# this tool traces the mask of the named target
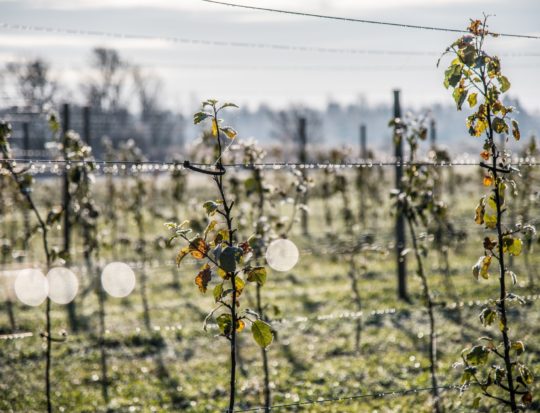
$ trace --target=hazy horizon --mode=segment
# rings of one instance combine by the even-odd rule
[[[0,39],[0,65],[13,60],[41,57],[49,61],[56,77],[64,84],[63,97],[82,102],[79,83],[87,76],[91,49],[96,46],[114,47],[129,61],[160,77],[163,83],[163,103],[166,108],[187,112],[201,99],[209,97],[230,100],[251,108],[266,104],[274,108],[300,104],[321,108],[331,101],[345,104],[364,100],[371,104],[390,103],[393,88],[402,89],[404,106],[414,108],[434,104],[449,104],[453,100],[442,84],[442,69],[434,67],[439,55],[457,34],[331,21],[232,8],[193,0],[174,1],[128,0],[93,1],[38,0],[0,1],[1,23],[150,36],[172,36],[185,39],[225,42],[223,46],[181,43],[144,39],[122,39],[17,30],[2,27]],[[530,0],[515,3],[481,0],[468,1],[380,0],[376,2],[336,1],[298,1],[293,3],[279,0],[250,2],[245,0],[240,3],[351,17],[464,29],[470,17],[478,17],[484,12],[496,15],[489,20],[493,31],[530,34],[539,33],[535,19],[540,9],[540,3]],[[530,82],[540,61],[539,40],[500,38],[488,41],[490,50],[503,56],[503,69],[512,82],[511,96],[518,99],[528,111],[537,113],[540,109],[537,97],[540,93],[538,82]],[[230,41],[297,46],[384,51],[409,51],[423,53],[418,55],[335,53],[248,48],[231,46]],[[539,54],[531,57],[518,56],[522,53]],[[11,96],[3,96],[4,106]]]

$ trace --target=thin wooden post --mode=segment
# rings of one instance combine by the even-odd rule
[[[298,129],[299,151],[299,162],[305,165],[307,162],[307,145],[306,122],[306,118],[301,116],[298,120]],[[301,211],[301,222],[302,232],[304,236],[309,235],[308,220],[308,213],[304,207]],[[307,206],[308,199],[307,190],[307,185],[306,187],[306,191],[303,198],[303,204]],[[307,173],[305,169],[300,170],[306,180]]]
[[[88,105],[83,108],[83,138],[86,144],[91,147],[92,146],[91,129],[91,109]]]
[[[361,124],[360,127],[360,149],[361,159],[365,161],[368,157],[367,148],[367,129],[365,124]]]
[[[24,233],[23,244],[23,248],[24,252],[28,255],[30,253],[28,244],[30,237],[30,224],[29,209],[24,207],[23,211]],[[26,120],[22,125],[23,131],[23,141],[24,159],[30,159],[29,153],[30,151],[30,141],[29,124]],[[28,188],[25,190],[29,191],[32,189]]]
[[[397,274],[398,280],[398,298],[408,302],[407,287],[406,257],[403,253],[406,244],[405,229],[405,223],[404,216],[398,208],[396,218],[396,225],[395,229],[396,243]],[[403,140],[399,130],[401,127],[397,121],[394,127],[394,135],[395,157],[396,164],[395,171],[395,184],[397,189],[401,192],[403,171]],[[394,90],[394,120],[401,119],[400,90]]]
[[[431,161],[436,162],[441,161],[437,155],[437,137],[436,122],[434,118],[431,118],[430,123],[430,157]],[[438,174],[434,174],[438,177],[437,182],[434,186],[433,191],[436,196],[440,196],[443,184],[443,170],[441,169]]]
[[[71,216],[70,212],[71,206],[71,199],[69,189],[69,173],[67,162],[64,164],[63,181],[63,248],[64,258],[67,266],[71,265]],[[70,129],[70,106],[66,102],[63,106],[62,119],[62,127],[63,155],[64,161],[67,161],[67,138],[68,132]],[[78,332],[78,326],[75,301],[73,299],[67,306],[68,318],[71,330],[74,332]]]
[[[437,138],[436,123],[435,119],[432,118],[430,122],[430,142],[431,148],[434,152],[436,149],[437,143],[436,145]]]
[[[22,123],[23,135],[23,144],[24,156],[22,156],[26,159],[30,158],[29,154],[30,148],[30,140],[29,127],[29,123],[26,121]]]
[[[361,167],[359,170],[358,182],[359,192],[360,209],[359,214],[360,221],[364,229],[365,227],[366,219],[365,208],[366,210],[365,199],[365,185],[364,178],[365,180],[364,168]],[[360,124],[360,157],[362,162],[366,161],[368,157],[367,148],[367,132],[365,124]]]

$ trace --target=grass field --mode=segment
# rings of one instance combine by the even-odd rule
[[[297,225],[290,238],[298,245],[301,253],[299,264],[287,274],[270,271],[262,299],[273,306],[266,309],[278,336],[268,349],[273,405],[290,405],[272,411],[303,412],[431,412],[429,390],[393,395],[389,392],[430,387],[429,362],[427,355],[429,328],[412,255],[408,257],[410,304],[396,299],[395,254],[392,249],[394,220],[389,199],[390,184],[381,183],[382,205],[370,205],[367,228],[356,227],[348,234],[340,216],[341,198],[337,194],[332,197],[333,229],[324,227],[323,205],[315,187],[310,204],[310,237],[301,236]],[[175,249],[158,250],[148,247],[149,261],[147,265],[150,328],[145,327],[140,286],[126,299],[106,299],[106,348],[109,366],[111,402],[106,406],[101,396],[100,357],[96,295],[91,291],[77,297],[77,309],[83,328],[63,343],[53,343],[52,387],[56,412],[219,412],[227,409],[229,348],[212,325],[206,333],[201,325],[213,302],[212,293],[200,294],[195,285],[196,263],[187,260],[178,270],[174,265]],[[450,253],[451,280],[456,292],[448,291],[448,278],[442,273],[440,254],[433,248],[426,257],[427,276],[437,303],[438,375],[441,385],[460,385],[461,370],[452,366],[460,360],[460,351],[485,335],[499,336],[497,327],[483,328],[478,319],[482,301],[498,297],[497,277],[476,281],[470,270],[481,254],[484,229],[473,222],[477,186],[467,182],[454,196],[446,195],[455,227],[465,231],[468,237]],[[38,336],[44,325],[43,305],[36,308],[16,304],[15,313],[20,332],[33,332],[33,337],[0,341],[0,412],[31,412],[44,410],[44,371],[43,340]],[[540,335],[539,289],[529,286],[522,256],[514,258],[514,270],[520,279],[512,291],[527,298],[527,304],[513,303],[510,312],[510,335],[517,333],[526,344],[525,360],[537,377],[539,373]],[[262,405],[262,355],[247,331],[241,334],[237,412]],[[148,241],[167,234],[163,223],[175,214],[167,194],[168,179],[161,179],[147,197],[159,217],[147,209],[144,213]],[[362,313],[360,317],[348,275],[350,254],[342,247],[369,232],[380,251],[360,253],[356,258],[365,265],[358,274]],[[471,407],[479,389],[472,387],[461,393],[458,388],[442,391],[443,404],[448,412],[504,412],[484,398],[477,409]],[[186,203],[180,206],[181,217],[205,219],[191,204],[205,201],[209,192],[204,181],[189,181]],[[102,251],[102,261],[120,260],[129,262],[139,260],[131,243]],[[49,180],[37,186],[42,205],[59,194],[59,181]],[[133,216],[122,208],[118,224],[122,237],[134,239]],[[65,308],[53,304],[54,333],[68,328]],[[241,232],[249,234],[251,202],[244,198],[239,205],[246,228]],[[99,274],[84,274],[76,268],[84,291]],[[9,234],[13,217],[19,221],[14,231],[21,231],[20,214],[4,217],[4,231]],[[127,203],[130,180],[125,178],[116,183]],[[109,201],[98,181],[96,197],[100,206]],[[7,334],[9,325],[2,302],[0,327]],[[32,239],[33,259],[39,262],[39,238]],[[476,167],[458,169],[463,176],[477,177]],[[290,204],[276,205],[277,212],[290,216]],[[534,249],[530,257],[533,270],[540,264],[540,258]],[[254,294],[246,289],[244,301],[254,308]],[[357,211],[358,194],[351,188],[352,210]],[[79,244],[77,244],[75,266],[83,266]],[[60,244],[60,231],[53,231],[53,244]],[[360,349],[354,349],[357,328],[360,332]],[[111,235],[102,221],[103,239]],[[28,265],[8,263],[6,269]],[[293,404],[317,400],[321,402],[302,405]],[[538,384],[533,384],[533,394],[538,394]],[[386,169],[387,181],[391,181],[391,171]],[[316,171],[311,173],[316,183],[319,178]],[[536,400],[530,410],[540,409]],[[82,238],[74,230],[76,243]],[[134,268],[140,278],[142,268]]]

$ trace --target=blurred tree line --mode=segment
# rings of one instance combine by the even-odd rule
[[[50,63],[41,58],[12,62],[7,64],[2,72],[3,87],[10,90],[20,104],[0,109],[0,115],[11,120],[15,126],[15,138],[22,138],[17,133],[17,123],[30,123],[31,149],[45,149],[44,144],[49,139],[44,115],[51,110],[60,110],[62,103],[69,103],[71,108],[71,128],[79,132],[83,130],[83,107],[90,107],[90,131],[93,149],[99,159],[103,153],[102,139],[107,136],[117,147],[121,141],[132,139],[152,159],[165,159],[172,149],[180,151],[183,145],[185,117],[164,107],[161,103],[163,84],[155,74],[123,59],[117,50],[99,47],[92,50],[90,60],[90,75],[82,76],[79,88],[83,99],[74,99],[71,92],[64,89],[62,80],[54,75]]]

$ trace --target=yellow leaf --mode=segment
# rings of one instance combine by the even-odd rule
[[[503,252],[507,252],[512,255],[517,256],[521,254],[522,248],[522,240],[518,238],[510,237],[512,236],[508,236],[504,238],[503,243]]]
[[[235,277],[236,293],[237,297],[239,297],[242,293],[245,286],[245,283],[243,279],[237,276]]]
[[[484,119],[483,118],[479,118],[474,125],[474,136],[481,136],[482,133],[486,130],[488,126],[488,122]]]
[[[492,257],[490,256],[482,256],[472,268],[474,277],[476,278],[477,280],[479,276],[481,276],[485,279],[489,279],[489,268],[491,263]]]
[[[482,197],[479,202],[479,203],[476,208],[475,215],[475,223],[479,225],[480,225],[484,223],[485,205],[485,197]]]
[[[472,108],[472,107],[476,106],[477,102],[477,93],[470,93],[467,99],[470,107]]]
[[[240,331],[244,330],[245,326],[245,322],[242,320],[237,320],[237,326],[236,331],[238,332],[242,332]]]
[[[211,271],[210,267],[208,263],[206,263],[201,269],[201,270],[198,274],[195,279],[195,283],[198,287],[200,291],[200,292],[205,293],[207,290],[208,283],[210,282],[211,278]]]
[[[206,239],[209,232],[210,232],[214,229],[218,222],[215,220],[211,220],[213,221],[210,221],[206,228],[204,232],[204,238]]]
[[[176,257],[176,262],[177,266],[179,266],[184,257],[190,252],[189,247],[184,247],[180,249]]]
[[[204,258],[207,255],[209,248],[205,241],[201,238],[200,237],[190,241],[189,250],[189,251],[194,258],[199,260]]]
[[[522,250],[522,240],[518,238],[514,238],[514,240],[511,246],[509,247],[508,252],[513,255],[516,256],[520,255]]]
[[[218,124],[216,119],[214,117],[212,120],[212,136],[217,137],[218,135]]]
[[[489,273],[488,273],[492,258],[491,256],[485,256],[483,259],[481,268],[480,273],[480,274],[484,279],[488,279],[489,277]]]
[[[217,273],[222,279],[226,279],[225,280],[230,278],[230,274],[229,276],[228,273],[221,268],[220,267],[217,269]]]
[[[237,135],[237,133],[233,128],[229,127],[226,127],[221,129],[221,131],[230,139],[234,139]]]

